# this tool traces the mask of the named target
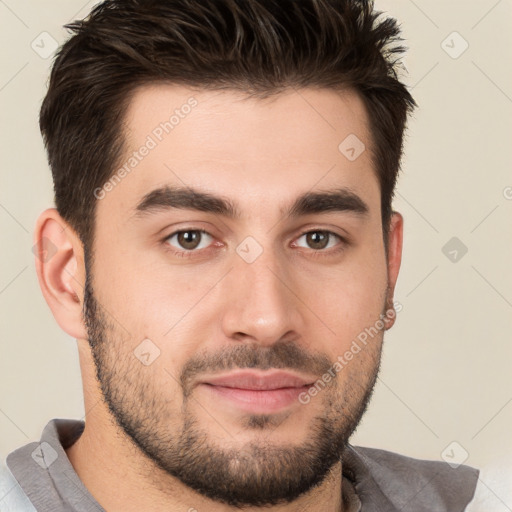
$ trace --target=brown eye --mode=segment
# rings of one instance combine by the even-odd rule
[[[204,246],[203,239],[205,238],[212,237],[206,231],[200,230],[183,230],[174,233],[167,238],[167,242],[175,248],[188,251],[192,251],[199,248],[201,249],[207,247],[208,243]],[[175,238],[178,246],[171,242]],[[198,247],[202,244],[203,243],[203,247]]]
[[[314,231],[310,231],[302,234],[298,239],[305,237],[306,243],[306,247],[315,250],[321,250],[332,247],[336,245],[336,238],[338,241],[342,240],[341,237],[332,232],[329,231],[317,230]],[[304,245],[297,244],[301,247],[304,247]],[[331,242],[334,240],[334,243]]]
[[[309,246],[314,249],[323,249],[326,247],[329,240],[329,235],[325,233],[321,232],[311,232],[306,235],[306,239]]]

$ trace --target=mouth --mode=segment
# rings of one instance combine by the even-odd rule
[[[299,395],[307,390],[314,382],[316,378],[312,376],[304,376],[284,371],[258,372],[252,371],[238,371],[228,374],[204,379],[199,385],[200,389],[209,394],[213,399],[226,402],[238,409],[247,412],[263,414],[273,413],[299,403]]]

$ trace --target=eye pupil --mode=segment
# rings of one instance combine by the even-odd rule
[[[178,241],[181,246],[187,249],[195,249],[199,245],[201,234],[199,231],[183,231],[178,234]]]
[[[320,231],[315,231],[307,234],[307,239],[308,243],[312,248],[317,249],[322,249],[326,247],[328,242],[329,237],[328,234]]]

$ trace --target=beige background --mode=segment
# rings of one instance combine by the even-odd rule
[[[486,469],[487,482],[496,498],[494,511],[512,510],[512,491],[491,478],[497,468],[512,469],[512,274],[510,270],[512,259],[512,1],[382,0],[376,6],[399,19],[410,51],[404,62],[409,74],[405,79],[420,107],[410,125],[395,207],[405,218],[405,241],[403,261],[395,298],[404,306],[393,329],[386,335],[382,372],[371,406],[352,442],[424,458],[461,457],[468,452],[467,464]],[[1,253],[0,296],[1,332],[0,456],[4,458],[12,449],[38,438],[46,422],[55,417],[84,418],[76,343],[59,329],[40,293],[34,269],[31,233],[38,213],[52,204],[51,178],[36,120],[52,57],[36,53],[31,42],[42,53],[51,51],[51,37],[61,43],[67,35],[61,26],[72,19],[85,16],[95,2],[80,0],[23,1],[0,0],[2,63],[0,81],[2,166],[0,196]],[[457,246],[442,247],[455,237]],[[468,249],[461,258],[461,243]]]

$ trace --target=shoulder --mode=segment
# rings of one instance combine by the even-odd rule
[[[0,510],[3,512],[36,512],[36,510],[8,468],[4,459],[0,459]]]
[[[391,501],[396,508],[406,510],[425,511],[429,510],[462,512],[473,498],[478,480],[479,470],[465,465],[454,467],[443,461],[437,461],[418,459],[380,449],[349,446],[352,462],[364,477],[364,482],[359,482],[365,492],[364,486],[371,487],[372,485]],[[356,483],[358,479],[355,473]]]
[[[480,512],[484,511],[503,512],[511,510],[512,498],[512,480],[510,477],[512,466],[512,459],[504,459],[487,464],[482,467],[474,498],[465,512]]]

